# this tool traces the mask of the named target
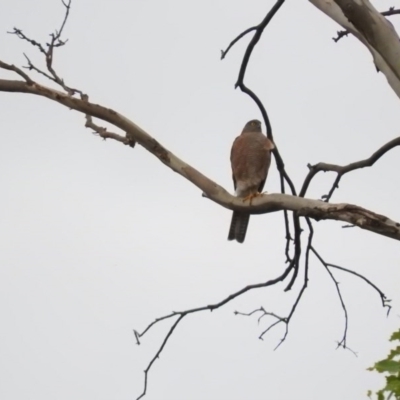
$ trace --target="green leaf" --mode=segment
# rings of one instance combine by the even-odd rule
[[[387,378],[387,384],[385,389],[392,392],[397,396],[399,396],[400,394],[400,382],[399,377],[394,376],[390,376],[388,377]]]
[[[389,341],[400,340],[400,328],[399,331],[393,333],[390,339],[391,340]]]
[[[397,346],[395,349],[391,350],[388,356],[388,359],[393,359],[398,356],[400,356],[400,346]]]
[[[395,348],[391,350],[387,358],[378,362],[372,367],[368,368],[367,370],[371,371],[375,370],[380,373],[386,373],[386,386],[380,390],[376,392],[377,400],[385,400],[385,395],[387,400],[392,399],[400,400],[400,346],[396,346]],[[400,329],[393,333],[390,339],[390,341],[400,340]],[[371,400],[372,400],[372,391],[368,391],[367,394]]]
[[[383,372],[387,372],[392,374],[396,374],[400,372],[400,362],[393,360],[388,359],[380,361],[379,362],[375,364],[375,368],[378,372],[382,373]]]

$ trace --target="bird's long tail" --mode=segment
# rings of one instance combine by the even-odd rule
[[[240,243],[244,242],[246,234],[250,216],[251,214],[234,211],[232,215],[231,223],[229,232],[228,236],[228,240],[236,240]]]

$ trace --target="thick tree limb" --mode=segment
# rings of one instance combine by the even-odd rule
[[[387,16],[397,15],[400,14],[400,9],[395,9],[394,7],[390,7],[389,10],[382,12],[381,11],[381,15],[386,17]],[[337,37],[333,38],[334,41],[337,42],[343,37],[348,36],[348,35],[350,32],[346,30],[342,30],[337,32]]]
[[[141,128],[127,118],[113,110],[69,95],[36,83],[0,79],[0,91],[8,92],[27,93],[45,97],[67,107],[110,123],[114,125],[127,133],[127,145],[131,141],[137,142],[171,169],[187,179],[204,192],[207,197],[218,204],[230,210],[243,211],[253,214],[259,214],[287,210],[296,212],[298,216],[303,216],[318,220],[330,219],[343,221],[367,230],[389,237],[400,240],[400,224],[384,216],[351,204],[331,204],[321,201],[283,194],[270,194],[256,197],[250,205],[231,195],[223,188],[173,154]]]
[[[386,18],[379,13],[368,0],[308,0],[315,6],[360,40],[368,49],[372,55],[376,66],[386,77],[390,85],[399,98],[400,96],[400,39],[393,26]]]

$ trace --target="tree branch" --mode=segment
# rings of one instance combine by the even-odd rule
[[[8,92],[27,93],[45,97],[67,107],[95,117],[114,125],[127,133],[127,144],[131,141],[137,142],[167,166],[191,182],[205,193],[208,198],[227,209],[238,211],[245,211],[251,214],[259,214],[287,210],[297,212],[299,216],[305,216],[317,220],[329,219],[342,221],[385,236],[400,240],[400,224],[384,216],[352,204],[331,204],[318,200],[309,199],[283,194],[270,194],[259,196],[253,200],[251,205],[246,203],[230,194],[223,188],[173,154],[141,128],[127,118],[113,110],[69,95],[44,86],[37,83],[29,84],[25,82],[0,79],[0,91]]]
[[[286,171],[283,160],[279,152],[277,144],[273,137],[272,126],[266,110],[263,104],[256,94],[245,85],[244,80],[248,64],[253,51],[260,39],[265,29],[286,0],[277,0],[273,7],[269,11],[263,20],[259,24],[244,31],[233,40],[225,51],[221,51],[221,59],[223,59],[233,45],[250,32],[255,31],[254,35],[248,45],[244,54],[235,88],[239,87],[241,91],[249,95],[259,108],[266,126],[266,133],[268,138],[275,143],[275,147],[273,151],[280,177],[281,189],[281,193],[285,194],[285,181],[289,185],[292,195],[296,195],[296,189],[291,179]],[[293,219],[293,225],[295,230],[294,235],[295,259],[296,262],[292,264],[295,271],[293,277],[287,288],[288,291],[293,284],[297,276],[299,256],[301,252],[301,244],[300,240],[301,226],[300,222],[294,214]],[[285,251],[287,262],[291,263],[291,258],[289,254],[292,238],[287,210],[284,210],[284,221],[286,234],[285,236],[286,242]]]
[[[238,41],[249,33],[257,29],[257,26],[255,26],[247,29],[237,36],[229,45],[226,49],[227,50],[221,50],[221,60],[223,60],[226,56],[229,51]]]
[[[0,68],[3,69],[15,72],[16,73],[20,76],[29,84],[33,84],[33,82],[31,78],[24,72],[19,68],[14,65],[8,64],[4,62],[0,61]]]
[[[389,84],[398,97],[400,97],[400,39],[391,22],[379,13],[368,0],[308,0],[315,6],[355,36],[368,48],[374,60],[375,65],[386,77]]]
[[[335,278],[333,274],[330,270],[327,264],[317,252],[313,249],[313,252],[317,257],[321,263],[325,268],[335,285],[336,290],[344,313],[345,324],[344,325],[344,331],[343,336],[340,342],[338,342],[338,347],[342,347],[346,349],[347,334],[348,328],[348,314],[347,309],[340,290],[339,283]]]
[[[382,16],[390,16],[400,14],[400,9],[395,9],[394,7],[390,7],[389,10],[382,12],[381,13]],[[349,35],[351,33],[347,30],[342,30],[337,32],[337,36],[334,38],[332,38],[334,42],[336,42],[337,43],[341,38]]]
[[[311,181],[317,173],[321,171],[326,172],[331,171],[337,173],[337,176],[331,189],[327,195],[322,196],[325,201],[329,201],[335,189],[337,188],[341,178],[345,174],[355,170],[373,166],[382,156],[395,147],[400,146],[400,136],[388,142],[376,151],[368,158],[342,166],[338,165],[321,162],[315,165],[308,165],[309,171],[305,179],[301,190],[299,196],[305,196],[307,190]]]
[[[62,0],[61,1],[65,8],[65,14],[59,30],[56,30],[54,33],[50,34],[50,43],[42,44],[26,36],[21,29],[16,28],[11,32],[7,32],[16,35],[18,38],[26,41],[36,48],[44,55],[47,69],[49,74],[34,65],[30,60],[27,55],[24,55],[28,62],[26,69],[33,70],[62,87],[71,96],[77,94],[84,95],[80,90],[67,86],[64,81],[56,72],[53,66],[54,58],[54,52],[55,48],[63,46],[67,43],[67,40],[61,40],[61,36],[65,27],[66,23],[68,19],[71,7],[71,0],[67,3]]]
[[[164,339],[159,349],[148,365],[144,372],[145,376],[144,390],[137,400],[141,399],[146,394],[147,386],[148,374],[154,362],[159,357],[165,346],[169,338],[178,325],[186,315],[209,310],[209,311],[213,311],[225,305],[236,298],[247,292],[252,290],[271,286],[283,281],[289,273],[291,267],[289,266],[281,275],[276,278],[263,283],[249,285],[234,293],[217,303],[206,306],[196,308],[177,312],[173,312],[167,315],[157,319],[151,323],[140,333],[138,331],[134,331],[135,336],[138,344],[140,344],[140,338],[146,334],[149,330],[159,322],[168,319],[178,316],[178,318],[171,327]]]
[[[369,285],[379,294],[382,303],[382,307],[387,308],[387,315],[389,315],[391,309],[391,305],[389,304],[391,300],[387,298],[385,294],[374,284],[368,279],[361,274],[355,271],[336,265],[331,263],[325,262],[318,252],[312,247],[311,250],[320,261],[325,265],[330,268],[334,268],[348,273],[356,276],[363,280]]]

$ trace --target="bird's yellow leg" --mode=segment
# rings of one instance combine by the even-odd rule
[[[250,206],[253,199],[254,198],[259,196],[263,194],[259,192],[258,192],[250,194],[248,196],[244,197],[242,201],[244,202],[248,200],[250,201]]]

